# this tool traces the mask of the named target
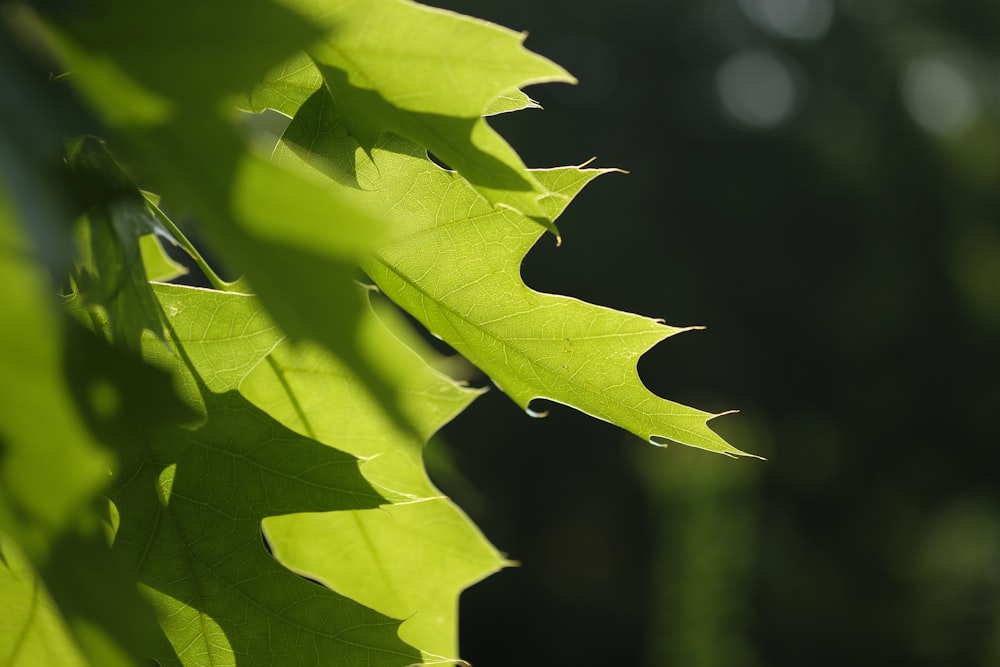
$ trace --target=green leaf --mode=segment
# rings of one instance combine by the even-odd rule
[[[323,78],[310,57],[304,52],[300,52],[267,73],[251,92],[249,98],[249,107],[256,112],[271,109],[278,111],[289,117],[293,117],[301,105],[317,90],[323,85]]]
[[[516,88],[499,96],[489,103],[484,110],[483,115],[488,116],[511,112],[529,108],[541,108],[539,104],[524,93]]]
[[[43,584],[58,607],[75,645],[93,664],[113,666],[137,664],[156,629],[152,613],[138,595],[131,578],[109,554],[107,542],[100,528],[99,493],[106,487],[119,462],[110,449],[127,449],[137,421],[145,428],[155,428],[162,420],[178,417],[177,404],[160,394],[163,379],[120,352],[112,352],[107,344],[54,309],[53,286],[43,279],[39,265],[0,195],[0,279],[19,286],[0,294],[0,309],[19,325],[1,328],[0,337],[0,425],[0,536],[16,543],[32,563],[39,578],[28,587],[26,567],[11,571],[6,599],[12,604],[28,605],[46,594],[34,591]],[[0,632],[0,645],[21,642],[13,625]]]
[[[74,277],[83,306],[90,308],[103,307],[109,321],[113,338],[138,352],[143,330],[149,330],[162,339],[163,331],[159,309],[148,283],[140,242],[141,237],[156,233],[169,236],[148,206],[145,198],[113,158],[104,143],[93,137],[84,137],[71,145],[67,159],[83,197],[86,211],[78,230],[80,250]]]
[[[260,522],[269,516],[307,512],[318,513],[379,507],[385,500],[360,474],[357,458],[287,429],[235,391],[243,376],[273,347],[280,335],[264,317],[258,300],[248,295],[161,285],[155,289],[167,316],[176,357],[150,338],[145,352],[158,364],[170,367],[181,376],[186,395],[205,415],[197,425],[159,429],[124,462],[113,498],[122,517],[113,549],[132,564],[142,588],[160,612],[162,626],[171,646],[163,646],[155,657],[164,664],[351,664],[398,665],[416,662],[419,654],[398,639],[398,622],[300,577],[278,563],[265,547]]]
[[[303,514],[265,519],[265,530],[277,556],[282,562],[387,615],[405,619],[399,636],[422,651],[425,663],[457,657],[458,596],[461,591],[505,564],[466,516],[431,484],[423,467],[422,446],[429,436],[482,392],[461,387],[435,372],[391,334],[369,313],[362,333],[367,344],[380,351],[381,367],[391,384],[400,388],[401,409],[418,431],[417,437],[400,429],[345,364],[314,346],[295,348],[283,342],[241,385],[241,392],[289,427],[364,459],[364,476],[395,504],[372,510],[343,513]]]
[[[249,108],[255,112],[261,112],[267,109],[272,109],[292,118],[304,102],[323,85],[323,76],[307,53],[303,52],[294,56],[266,74],[259,84],[254,87],[249,96]],[[488,116],[529,108],[540,108],[540,105],[519,89],[515,88],[500,94],[485,106],[481,115]]]
[[[182,665],[235,664],[243,660],[267,665],[282,660],[291,663],[398,665],[414,659],[416,654],[396,637],[397,622],[293,574],[274,560],[263,544],[260,523],[265,516],[296,512],[318,512],[377,506],[382,500],[360,476],[355,459],[285,430],[234,392],[206,397],[207,423],[195,431],[166,431],[151,439],[147,458],[126,462],[116,500],[122,515],[115,548],[134,564],[140,585],[161,613],[162,625]],[[170,652],[154,656],[170,665]]]
[[[5,603],[5,613],[0,616],[0,662],[10,667],[33,667],[37,665],[58,665],[66,667],[86,667],[87,663],[74,642],[51,597],[39,580],[31,564],[11,540],[0,535],[0,597]]]
[[[62,318],[52,297],[53,287],[44,277],[34,251],[17,224],[0,190],[0,284],[18,287],[0,290],[0,309],[6,323],[17,323],[0,327],[0,423],[0,530],[15,539],[33,559],[46,560],[53,542],[67,529],[108,481],[108,471],[114,467],[114,458],[93,438],[67,384],[63,366],[64,331]]]
[[[85,196],[82,264],[75,275],[78,299],[65,305],[115,345],[56,312],[41,266],[65,274],[66,183],[48,135],[63,143],[81,118],[35,123],[11,100],[0,100],[4,134],[0,149],[0,281],[17,287],[0,296],[0,312],[17,324],[0,332],[0,589],[18,622],[0,625],[0,656],[42,661],[49,650],[101,666],[139,664],[150,655],[164,665],[331,664],[391,665],[456,661],[458,596],[466,586],[505,564],[497,552],[427,477],[421,456],[426,439],[478,395],[432,372],[380,325],[353,280],[358,262],[399,303],[484,369],[525,408],[538,397],[570,404],[652,440],[665,437],[738,455],[706,426],[711,415],[655,397],[642,387],[634,362],[649,347],[680,328],[527,289],[517,274],[522,256],[599,169],[529,170],[483,117],[536,106],[520,89],[535,82],[572,80],[561,68],[522,48],[523,34],[403,0],[179,0],[132,4],[98,0],[82,8],[73,3],[18,3],[0,19],[0,29],[72,72],[52,83],[40,78],[0,38],[0,73],[11,76],[16,100],[69,98],[49,93],[71,82],[112,132],[107,146],[86,139],[75,145],[68,160]],[[165,207],[195,221],[227,268],[246,277],[210,290],[146,284],[176,272],[148,232],[173,223],[132,181],[162,193]],[[257,124],[236,109],[242,96],[260,80],[249,105],[295,115],[275,163],[266,159]],[[59,616],[34,616],[43,584]],[[188,241],[174,234],[210,277],[214,275]],[[429,150],[458,172],[441,169],[428,159]],[[42,645],[35,627],[54,634]]]
[[[49,72],[38,63],[34,53],[29,54],[18,48],[23,41],[5,33],[0,40],[0,78],[4,83],[4,93],[0,98],[0,189],[6,188],[12,215],[16,211],[41,260],[54,275],[64,275],[68,270],[72,244],[68,231],[75,216],[65,161],[65,139],[93,131],[93,120],[70,90],[53,84]],[[5,32],[6,21],[15,22],[13,10],[0,27]]]
[[[92,106],[113,126],[132,127],[170,123],[199,123],[188,113],[197,107],[212,116],[229,113],[228,102],[256,84],[262,73],[305,47],[321,35],[320,29],[298,13],[268,0],[217,0],[208,4],[191,0],[156,0],[144,3],[123,3],[112,0],[99,0],[87,3],[86,10],[71,3],[51,3],[38,6],[50,23],[42,28],[64,61],[74,68],[73,78]]]
[[[152,235],[147,235],[139,238],[139,245],[142,263],[150,281],[161,282],[169,282],[188,274],[187,267],[173,260],[165,251],[159,237]]]
[[[352,134],[367,151],[384,131],[399,134],[425,147],[465,177],[489,202],[514,209],[534,218],[556,231],[543,200],[560,197],[526,169],[518,155],[481,117],[496,112],[496,99],[521,87],[542,82],[575,81],[563,68],[523,48],[524,35],[484,21],[403,0],[289,0],[289,5],[304,12],[329,29],[324,40],[308,49],[334,100],[339,113]],[[271,103],[290,115],[314,77],[299,59],[273,74],[254,94],[254,107]]]
[[[743,455],[706,426],[714,415],[657,397],[644,387],[635,368],[639,357],[657,342],[687,329],[665,326],[661,321],[588,304],[568,297],[544,294],[529,289],[519,277],[520,262],[542,233],[537,224],[513,211],[495,208],[457,174],[433,165],[420,147],[402,138],[386,136],[370,151],[370,158],[345,159],[343,150],[327,150],[345,131],[332,106],[318,92],[302,107],[288,129],[276,155],[284,161],[309,170],[370,208],[383,211],[394,227],[393,241],[380,245],[362,267],[388,296],[475,364],[525,410],[537,398],[561,403],[615,424],[657,445],[668,440],[731,455]],[[608,170],[569,167],[533,172],[535,177],[562,198],[546,200],[552,220],[589,181]]]

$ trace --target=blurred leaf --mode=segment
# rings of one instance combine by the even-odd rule
[[[57,665],[67,667],[84,667],[88,664],[71,638],[55,604],[37,577],[31,564],[12,542],[0,535],[0,596],[5,602],[5,613],[0,616],[0,657],[5,665],[12,667],[34,667],[38,665]]]
[[[145,429],[182,415],[163,378],[124,354],[114,352],[101,340],[57,312],[53,292],[5,206],[0,205],[0,279],[20,286],[0,296],[0,308],[19,325],[0,331],[0,364],[5,370],[0,380],[0,535],[15,542],[25,552],[58,608],[78,647],[93,665],[135,665],[155,636],[154,617],[138,594],[130,576],[109,553],[106,538],[100,529],[99,496],[119,463],[106,446],[121,451],[128,447],[136,432],[134,419]],[[28,572],[19,568],[7,599],[13,604],[32,604],[38,583],[27,585]],[[3,635],[0,643],[19,642],[18,636]],[[6,632],[21,632],[11,624]]]
[[[113,457],[94,440],[68,388],[62,365],[64,338],[62,322],[52,295],[52,286],[45,278],[31,248],[18,227],[0,189],[0,283],[18,288],[0,290],[0,309],[6,322],[18,325],[0,328],[0,421],[0,530],[16,540],[34,561],[47,559],[52,542],[70,525],[108,481],[108,473],[114,466]]]
[[[72,97],[51,82],[22,53],[13,50],[6,23],[0,22],[5,34],[0,41],[0,67],[5,93],[0,98],[0,241],[0,280],[6,287],[0,295],[0,309],[7,325],[0,327],[0,559],[3,599],[8,606],[0,630],[0,657],[16,664],[77,664],[85,657],[92,665],[136,665],[154,621],[129,578],[108,556],[107,540],[99,530],[98,496],[118,462],[92,427],[92,412],[111,407],[121,388],[105,378],[77,375],[65,364],[71,349],[97,340],[82,328],[71,325],[56,306],[56,288],[45,271],[61,278],[68,270],[71,221],[75,204],[69,174],[63,163],[64,138],[78,134],[93,122]],[[17,12],[12,9],[3,18],[13,22]]]
[[[317,40],[322,30],[296,12],[269,1],[203,3],[190,0],[132,7],[108,0],[83,7],[46,8],[45,21],[34,26],[73,72],[68,78],[117,132],[123,158],[137,173],[137,182],[154,181],[158,192],[177,209],[194,211],[217,255],[232,273],[243,275],[287,335],[295,339],[310,339],[338,352],[377,393],[388,407],[395,403],[388,389],[380,386],[371,361],[357,351],[355,331],[364,306],[352,284],[358,258],[381,235],[381,225],[363,211],[351,207],[333,194],[280,168],[252,151],[238,129],[233,103],[272,68]]]
[[[94,120],[68,88],[52,81],[50,74],[28,51],[31,45],[30,34],[21,34],[23,26],[16,21],[17,13],[11,3],[6,3],[0,21],[0,80],[3,92],[0,96],[0,178],[7,193],[11,214],[24,221],[26,240],[32,243],[43,263],[57,276],[67,272],[72,249],[68,232],[76,214],[69,174],[64,163],[66,138],[95,131]]]
[[[321,31],[303,16],[269,0],[218,0],[209,4],[190,0],[154,0],[143,3],[123,3],[112,0],[99,0],[86,3],[37,3],[55,31],[60,56],[75,69],[73,78],[92,104],[112,125],[129,126],[175,122],[198,123],[197,118],[185,117],[191,109],[200,108],[215,116],[224,110],[219,104],[250,89],[265,71],[320,37]]]

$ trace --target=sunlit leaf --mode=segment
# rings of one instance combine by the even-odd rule
[[[142,263],[151,281],[168,282],[188,274],[188,268],[174,260],[164,249],[160,238],[153,235],[146,235],[139,240]]]
[[[711,414],[659,398],[643,386],[636,369],[637,359],[656,343],[685,329],[666,326],[661,321],[588,304],[568,297],[539,293],[525,286],[519,275],[521,260],[543,231],[529,219],[513,211],[494,208],[458,174],[439,168],[429,160],[419,146],[400,138],[386,137],[366,155],[360,150],[347,159],[343,141],[336,140],[346,132],[332,105],[318,92],[301,108],[286,133],[279,155],[287,162],[309,170],[375,210],[382,210],[394,229],[394,241],[380,245],[362,266],[385,293],[485,372],[526,411],[536,398],[558,402],[618,425],[651,442],[664,445],[667,440],[732,455],[742,455],[707,426]],[[562,198],[547,200],[552,219],[589,181],[608,170],[569,167],[533,172],[535,177]],[[338,150],[323,150],[336,143]]]
[[[33,600],[54,599],[75,647],[93,663],[111,666],[136,664],[156,634],[153,614],[137,593],[131,577],[109,553],[106,537],[100,527],[99,496],[120,464],[118,456],[133,442],[135,421],[150,429],[182,415],[178,403],[160,392],[167,387],[162,378],[122,351],[115,350],[57,310],[53,286],[48,284],[10,213],[0,200],[0,280],[20,287],[2,291],[0,306],[19,326],[0,327],[0,421],[0,537],[13,540],[32,563],[34,571],[19,565],[10,571],[4,598],[12,604],[31,605]],[[11,624],[0,637],[0,642],[18,644],[21,630]],[[54,651],[64,639],[53,639]]]
[[[496,99],[528,84],[575,80],[564,69],[523,47],[524,35],[484,21],[404,0],[288,0],[288,4],[307,13],[329,29],[325,39],[307,49],[351,134],[366,148],[373,146],[383,132],[394,132],[423,146],[459,172],[491,203],[513,208],[555,230],[543,200],[562,196],[546,188],[524,165],[518,155],[482,118],[486,113],[496,113]],[[255,91],[255,106],[273,104],[290,115],[303,100],[304,87],[316,81],[308,67],[298,58],[280,69]],[[417,31],[421,39],[410,38]]]
[[[603,170],[574,167],[531,171],[484,118],[537,106],[521,89],[535,83],[573,80],[562,68],[523,48],[524,34],[406,0],[180,0],[133,4],[102,0],[90,3],[9,3],[0,14],[0,71],[11,93],[0,101],[0,284],[0,311],[11,325],[0,329],[0,592],[12,611],[0,624],[0,659],[15,663],[70,662],[116,667],[156,660],[160,665],[402,665],[458,662],[457,619],[460,592],[506,563],[463,513],[432,484],[423,465],[426,440],[481,393],[439,375],[392,316],[377,317],[358,282],[373,278],[384,293],[482,369],[526,411],[536,398],[565,403],[658,443],[668,439],[733,455],[740,454],[706,426],[712,415],[656,397],[642,386],[635,363],[650,346],[684,329],[529,289],[519,278],[519,262],[575,195]],[[215,289],[151,284],[180,274],[157,240],[177,241]],[[178,216],[225,270],[223,279],[169,217]],[[72,122],[49,110],[33,119],[18,106],[21,99],[65,109]],[[293,115],[273,160],[275,135]],[[71,225],[76,220],[76,257],[71,268]],[[36,58],[60,76],[39,75]]]
[[[185,393],[204,415],[197,424],[156,430],[124,461],[113,498],[121,515],[114,551],[132,562],[140,585],[161,613],[161,623],[172,648],[164,647],[155,657],[165,664],[203,665],[285,661],[290,663],[398,665],[416,661],[418,654],[398,638],[396,621],[292,573],[276,561],[266,548],[260,528],[264,517],[302,512],[323,512],[376,508],[385,500],[360,474],[357,458],[285,428],[235,390],[244,375],[265,356],[281,335],[263,318],[260,303],[249,295],[162,285],[156,289],[168,318],[174,356],[150,338],[147,352],[153,360],[184,377]]]
[[[10,539],[0,535],[0,596],[5,602],[5,613],[0,616],[0,656],[4,656],[4,664],[10,667],[33,667],[37,665],[58,665],[68,667],[85,667],[87,663],[74,642],[56,606],[44,586],[37,577],[31,564]]]
[[[296,348],[283,343],[242,383],[241,392],[291,428],[367,460],[362,471],[374,486],[397,503],[372,510],[347,513],[312,513],[266,519],[264,527],[277,556],[286,564],[383,613],[405,620],[400,630],[400,637],[423,651],[426,662],[457,657],[458,593],[500,567],[505,563],[460,510],[434,487],[425,473],[422,456],[424,440],[466,406],[481,392],[463,388],[433,371],[369,314],[363,332],[367,344],[381,350],[382,369],[400,389],[402,408],[418,431],[418,436],[401,431],[344,363],[314,347]]]

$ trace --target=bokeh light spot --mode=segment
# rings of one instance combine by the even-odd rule
[[[966,74],[958,67],[941,58],[927,57],[913,60],[907,68],[902,81],[902,96],[907,109],[916,123],[930,133],[945,137],[959,135],[972,124],[980,110],[980,98],[977,90]]]
[[[734,54],[720,66],[716,74],[717,91],[725,110],[738,120],[748,125],[762,129],[776,126],[788,120],[793,112],[798,95],[796,83],[787,65],[777,58],[765,52],[749,50]]]
[[[739,0],[740,5],[746,15],[762,29],[782,37],[805,40],[818,38],[825,34],[832,21],[834,10],[832,0]]]

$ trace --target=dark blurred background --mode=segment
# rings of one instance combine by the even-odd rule
[[[432,3],[528,32],[527,46],[569,68],[581,84],[539,86],[527,91],[546,108],[498,117],[494,124],[535,168],[580,163],[591,157],[631,173],[602,177],[577,199],[561,220],[563,247],[544,239],[523,265],[530,286],[707,330],[669,339],[643,358],[639,372],[657,394],[710,411],[741,410],[712,424],[737,446],[769,460],[733,460],[677,446],[657,449],[612,427],[555,405],[546,420],[530,420],[497,390],[482,398],[443,433],[458,474],[437,477],[497,546],[523,565],[495,575],[463,594],[462,655],[476,667],[625,665],[698,667],[831,665],[1000,666],[1000,156],[1000,3],[990,0],[439,0]]]

